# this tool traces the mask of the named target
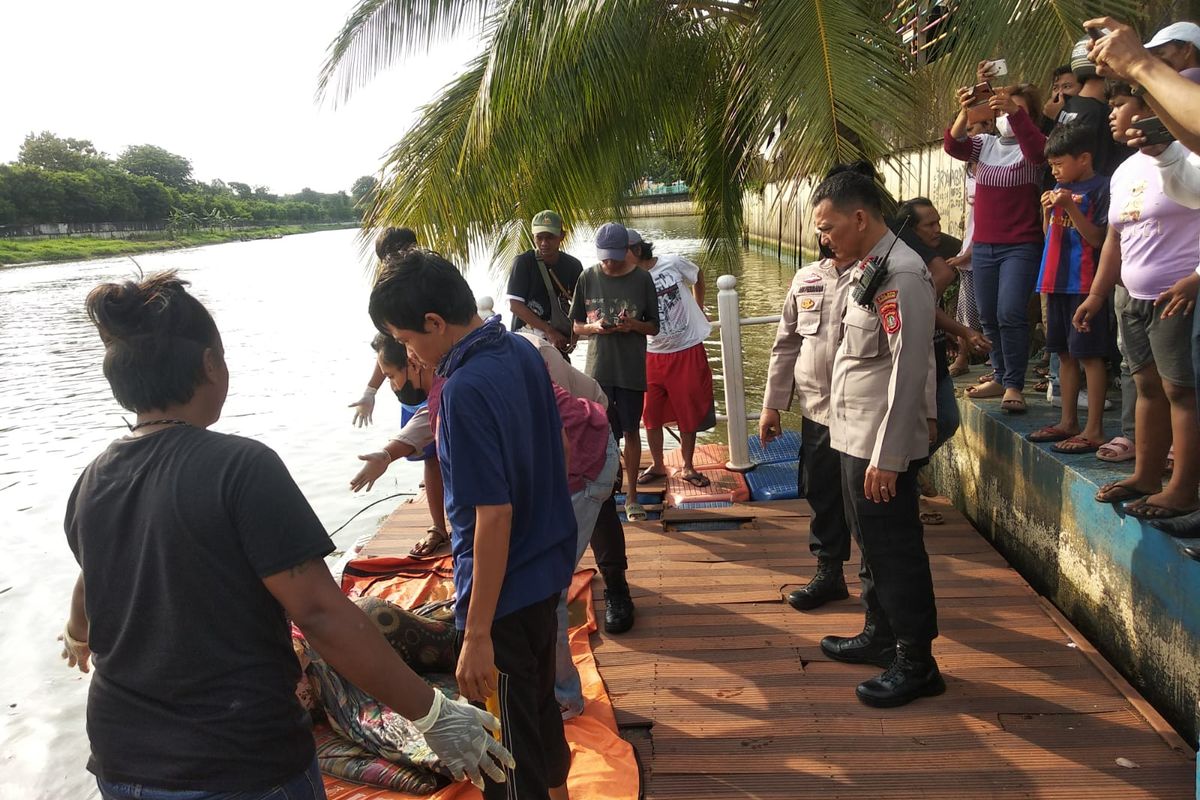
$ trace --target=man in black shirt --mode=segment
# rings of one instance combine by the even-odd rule
[[[1080,88],[1076,95],[1065,97],[1062,108],[1056,120],[1057,125],[1073,123],[1081,125],[1092,131],[1094,139],[1093,162],[1096,173],[1110,177],[1115,169],[1134,151],[1113,139],[1109,126],[1110,110],[1105,93],[1105,80],[1096,73],[1095,65],[1088,61],[1086,46],[1081,50],[1082,42],[1077,44],[1072,56],[1071,65]]]
[[[517,256],[513,263],[506,293],[514,317],[513,331],[528,326],[564,352],[568,352],[574,341],[572,326],[567,314],[573,297],[577,281],[583,269],[579,260],[560,250],[563,238],[563,229],[560,214],[547,209],[534,216],[531,227],[536,247]]]

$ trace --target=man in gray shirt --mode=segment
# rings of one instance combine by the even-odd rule
[[[813,194],[814,219],[821,241],[839,257],[863,259],[854,272],[831,382],[830,442],[841,456],[842,491],[848,521],[862,551],[862,595],[867,614],[863,632],[853,637],[827,636],[821,642],[822,651],[835,660],[889,665],[884,674],[858,685],[856,694],[865,705],[892,708],[946,690],[930,648],[938,630],[932,582],[919,514],[916,473],[927,458],[936,430],[935,376],[932,342],[936,300],[932,280],[921,258],[887,229],[882,213],[880,192],[873,179],[848,171],[827,178]]]

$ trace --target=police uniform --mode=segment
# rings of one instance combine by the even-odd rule
[[[935,292],[926,266],[916,253],[888,231],[868,254],[880,260],[887,254],[887,274],[867,308],[849,300],[842,326],[842,339],[834,362],[831,392],[831,446],[842,454],[842,488],[847,518],[862,551],[862,598],[877,639],[891,640],[928,653],[929,644],[937,635],[936,612],[928,557],[924,547],[916,475],[919,465],[929,454],[928,420],[936,419],[934,360],[932,345],[935,314]],[[897,473],[895,496],[877,504],[865,496],[864,477],[869,466]],[[853,270],[855,283],[863,270],[862,264]]]
[[[763,408],[789,410],[795,397],[801,415],[801,465],[800,484],[813,509],[809,546],[812,553],[820,560],[842,563],[849,559],[850,541],[841,489],[839,453],[830,447],[830,392],[834,359],[840,339],[841,320],[845,311],[853,268],[839,270],[833,260],[825,259],[805,266],[797,272],[787,293],[770,359]]]

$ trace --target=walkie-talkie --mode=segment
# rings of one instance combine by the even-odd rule
[[[897,232],[895,238],[882,258],[870,257],[861,262],[863,270],[851,291],[851,298],[858,306],[874,310],[873,301],[887,275],[887,261],[890,253],[899,239],[899,235],[907,225],[907,218]]]

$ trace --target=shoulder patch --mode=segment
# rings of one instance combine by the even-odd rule
[[[901,330],[902,324],[899,306],[897,302],[893,299],[883,304],[878,307],[878,312],[884,331],[889,335],[893,335],[897,333]]]
[[[808,298],[806,297],[801,300],[798,307],[802,310],[810,310],[815,307],[816,303],[812,298]]]
[[[897,299],[899,291],[894,289],[878,293],[874,301],[877,307],[881,306]]]

